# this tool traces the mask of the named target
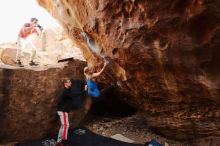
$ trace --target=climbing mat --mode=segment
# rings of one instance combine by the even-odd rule
[[[69,144],[65,146],[143,146],[145,145],[139,144],[129,143],[117,140],[97,134],[91,131],[87,128],[83,127],[77,127],[79,128],[70,129],[68,133],[68,136]],[[18,143],[14,146],[55,146],[56,136],[56,135],[50,137],[36,140],[26,141],[19,143]]]

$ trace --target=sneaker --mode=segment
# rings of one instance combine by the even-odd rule
[[[36,62],[30,61],[29,64],[31,66],[37,66],[39,64],[34,63]]]
[[[16,64],[16,65],[20,67],[24,67],[19,59],[18,61],[17,59]]]

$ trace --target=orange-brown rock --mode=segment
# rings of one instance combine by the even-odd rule
[[[207,136],[220,136],[220,66],[219,58],[220,54],[219,48],[220,46],[219,38],[220,34],[220,2],[216,0],[122,0],[63,0],[37,0],[39,4],[50,12],[55,18],[61,22],[68,33],[70,38],[80,47],[89,65],[93,65],[98,71],[102,64],[102,56],[107,56],[111,59],[109,67],[105,73],[104,81],[113,84],[117,84],[120,90],[128,93],[134,97],[125,101],[144,112],[149,125],[158,132],[169,137],[185,140],[190,139]],[[90,41],[86,41],[85,36],[90,37]],[[84,37],[82,32],[85,32]]]

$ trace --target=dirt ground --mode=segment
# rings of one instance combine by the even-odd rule
[[[112,118],[108,117],[100,117],[94,118],[94,120],[88,124],[87,125],[88,128],[94,132],[102,135],[105,136],[109,137],[116,134],[120,134],[132,140],[136,143],[144,144],[146,142],[152,140],[150,139],[154,139],[156,140],[162,144],[168,146],[188,146],[190,145],[186,143],[182,143],[162,137],[151,132],[147,127],[149,127],[144,123],[146,123],[143,117],[142,118],[139,114],[135,114],[135,115],[128,117],[122,117],[124,118],[116,117]]]

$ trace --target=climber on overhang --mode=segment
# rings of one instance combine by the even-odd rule
[[[100,90],[99,90],[97,85],[95,81],[95,77],[96,79],[104,70],[106,66],[109,62],[106,55],[102,53],[101,54],[101,49],[97,46],[94,39],[89,36],[86,32],[81,32],[81,34],[85,39],[88,46],[91,50],[93,52],[97,55],[103,58],[104,62],[104,65],[102,69],[98,72],[94,72],[94,68],[88,66],[84,68],[84,74],[86,78],[87,82],[88,90],[88,95],[92,97],[99,97],[100,95]]]
[[[94,72],[92,67],[88,67],[88,66],[84,68],[84,74],[86,78],[88,91],[88,95],[92,97],[99,97],[100,95],[100,90],[99,90],[96,82],[96,78],[103,72],[109,62],[105,56],[104,59],[104,65],[100,71],[98,72]]]

